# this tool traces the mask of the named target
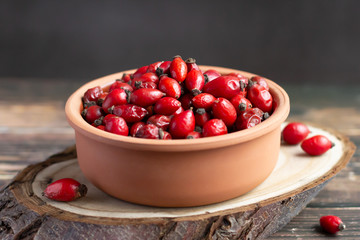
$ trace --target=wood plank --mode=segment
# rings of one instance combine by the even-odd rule
[[[322,231],[319,225],[319,217],[326,215],[335,215],[340,217],[346,225],[346,229],[343,231],[338,233],[337,236],[341,239],[352,240],[356,239],[360,239],[360,207],[352,208],[315,208],[307,207],[297,216],[279,232],[273,234],[269,239],[273,240],[278,239],[329,239],[329,237],[334,237],[334,235],[327,234]]]

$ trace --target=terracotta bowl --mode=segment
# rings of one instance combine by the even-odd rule
[[[89,125],[80,115],[82,108],[81,98],[87,89],[97,86],[107,87],[125,73],[130,73],[136,70],[129,70],[99,78],[84,85],[72,94],[66,104],[65,110],[68,121],[75,131],[76,142],[79,165],[85,177],[97,187],[112,196],[129,202],[147,205],[165,207],[181,207],[205,205],[222,201],[237,197],[253,189],[265,180],[275,167],[278,158],[280,147],[280,127],[287,117],[290,107],[288,95],[280,86],[269,80],[270,91],[274,99],[275,110],[267,120],[252,128],[220,136],[188,140],[163,140],[143,139],[116,135],[98,129]],[[221,73],[239,72],[249,78],[255,74],[232,69],[208,66],[201,66],[202,70],[215,69]]]

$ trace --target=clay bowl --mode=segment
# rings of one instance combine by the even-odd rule
[[[147,205],[165,207],[180,207],[197,206],[220,202],[239,196],[253,189],[265,180],[273,170],[277,161],[280,149],[280,127],[287,117],[290,107],[288,95],[280,86],[269,80],[270,91],[274,99],[275,110],[267,120],[252,128],[221,136],[187,140],[163,140],[143,139],[116,135],[103,131],[91,126],[83,120],[80,114],[82,107],[81,97],[87,89],[97,86],[107,87],[125,73],[130,73],[136,70],[129,70],[99,78],[84,85],[74,92],[67,101],[65,109],[68,121],[75,131],[76,145],[79,165],[85,177],[97,187],[112,196],[129,202]],[[249,78],[255,74],[232,69],[208,66],[200,66],[204,71],[208,69],[215,69],[221,73],[239,72]]]

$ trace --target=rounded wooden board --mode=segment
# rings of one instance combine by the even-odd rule
[[[73,213],[88,216],[119,218],[131,219],[174,218],[179,218],[186,219],[189,217],[201,216],[206,214],[207,216],[231,211],[242,208],[247,208],[251,205],[268,202],[283,195],[294,194],[301,192],[316,184],[316,180],[323,179],[322,177],[339,165],[344,149],[342,142],[335,136],[323,130],[311,127],[312,135],[322,134],[328,137],[335,145],[329,152],[321,156],[311,157],[304,153],[299,146],[282,145],[277,165],[271,175],[263,183],[253,190],[246,194],[230,200],[215,204],[197,207],[179,208],[165,208],[151,207],[134,204],[116,199],[104,193],[92,185],[84,176],[81,172],[76,159],[71,160],[55,164],[48,167],[38,173],[32,185],[35,194],[49,205]],[[50,179],[55,180],[66,177],[73,178],[88,186],[88,192],[87,197],[71,202],[58,202],[52,201],[41,195]]]
[[[115,234],[127,234],[135,239],[171,239],[178,235],[179,239],[196,238],[221,239],[225,238],[238,239],[252,239],[265,237],[278,230],[285,225],[306,206],[309,201],[319,192],[329,179],[336,175],[349,161],[355,150],[355,145],[346,137],[330,129],[324,130],[318,127],[309,126],[312,135],[322,134],[328,137],[336,145],[322,156],[311,157],[303,152],[299,146],[282,145],[278,162],[272,174],[260,185],[249,193],[233,199],[219,203],[204,206],[185,208],[163,208],[151,207],[134,204],[113,198],[94,187],[82,174],[77,163],[75,148],[70,148],[66,151],[54,156],[43,162],[29,167],[23,170],[8,187],[11,192],[0,193],[12,201],[17,200],[16,204],[21,205],[22,212],[26,212],[28,217],[34,215],[37,230],[31,230],[32,233],[47,237],[54,233],[53,224],[57,225],[56,233],[69,232],[69,239],[76,239],[79,233],[70,229],[76,228],[86,237],[94,237],[95,228],[101,238],[111,237]],[[42,192],[48,183],[64,177],[71,177],[87,185],[89,190],[86,197],[70,202],[60,202],[52,201],[42,196]],[[26,231],[32,228],[25,224]]]

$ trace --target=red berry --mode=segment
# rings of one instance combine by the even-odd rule
[[[237,77],[231,76],[221,76],[211,81],[204,85],[203,92],[212,94],[215,97],[221,97],[225,98],[230,99],[239,93],[240,93],[240,85],[239,80]]]
[[[239,73],[233,73],[235,72],[227,74],[227,76],[233,76],[238,78],[240,83],[240,94],[244,96],[245,98],[247,94],[247,87],[249,79],[241,74]]]
[[[97,125],[99,126],[94,126],[97,128],[101,130],[104,130],[105,132],[105,126],[103,125]]]
[[[99,97],[97,101],[97,103],[99,106],[103,106],[102,105],[109,92],[103,92]]]
[[[88,107],[89,108],[83,110],[82,114],[86,121],[91,124],[92,123],[96,120],[103,116],[103,111],[101,107],[97,105],[95,105]]]
[[[272,96],[268,90],[267,90],[261,85],[254,83],[250,83],[248,87],[248,90],[247,97],[254,106],[260,109],[264,112],[272,113],[273,104],[273,100]]]
[[[212,106],[212,111],[214,118],[217,118],[223,120],[223,121],[226,125],[228,127],[232,126],[235,122],[237,117],[236,109],[235,108],[230,101],[224,98],[217,98],[214,102]]]
[[[115,117],[119,117],[113,114],[108,114],[103,118],[102,123],[104,125],[106,125],[107,121],[112,118]]]
[[[128,103],[129,97],[129,92],[126,91],[126,90],[119,88],[121,89],[115,89],[107,95],[103,103],[102,102],[102,107],[105,113],[109,113],[109,108],[111,108],[113,106],[120,105]]]
[[[145,66],[138,68],[133,75],[133,79],[137,78],[141,76],[147,72],[148,66]]]
[[[125,120],[121,117],[112,117],[108,119],[107,120],[105,123],[105,131],[116,134],[126,136],[129,134],[129,130]]]
[[[110,86],[109,91],[109,92],[113,91],[115,89],[119,88],[130,91],[131,92],[133,92],[133,88],[127,83],[125,83],[120,81],[116,81]]]
[[[157,68],[163,63],[162,61],[158,61],[158,62],[153,63],[148,66],[147,72],[156,73]]]
[[[47,186],[43,193],[44,196],[52,200],[65,202],[72,201],[74,200],[85,196],[87,192],[87,188],[85,184],[81,184],[77,181],[71,178],[64,178],[56,181],[52,183]]]
[[[174,57],[170,65],[170,76],[179,82],[183,82],[185,79],[188,71],[186,63],[185,63],[181,57],[177,55],[177,56]]]
[[[329,149],[333,147],[333,143],[326,137],[322,135],[317,135],[310,138],[306,139],[301,143],[301,147],[304,151],[310,155],[315,156],[321,155],[328,151]]]
[[[171,120],[169,116],[158,114],[154,114],[156,115],[152,115],[146,122],[148,124],[152,124],[163,130],[167,130]]]
[[[134,82],[134,87],[135,89],[146,88],[156,89],[157,88],[157,84],[153,82],[145,82],[138,81]]]
[[[140,121],[148,114],[147,110],[139,106],[131,104],[122,104],[124,105],[119,105],[114,107],[112,111],[113,114],[120,117],[124,118],[127,123],[139,122]]]
[[[94,87],[89,89],[85,92],[84,97],[83,99],[85,103],[93,102],[97,102],[98,99],[102,93],[103,92],[101,87],[99,86]]]
[[[131,94],[130,101],[133,104],[143,107],[147,107],[156,103],[156,101],[157,101],[165,95],[164,93],[157,89],[143,88],[136,90]]]
[[[139,138],[154,139],[159,139],[159,128],[156,126],[152,124],[146,124],[146,125],[139,129],[136,134],[135,137]]]
[[[201,72],[201,71],[196,63],[196,60],[193,58],[189,58],[185,60],[186,66],[187,64],[188,73],[193,70],[196,70]]]
[[[283,140],[287,143],[293,145],[298,144],[304,140],[308,135],[310,132],[310,131],[306,125],[298,122],[294,122],[290,123],[283,129],[282,134]]]
[[[265,89],[269,91],[269,87],[266,81],[263,77],[258,76],[254,76],[251,78],[251,82],[252,81],[258,84],[263,86]]]
[[[240,113],[240,114],[237,118],[235,124],[237,130],[241,130],[250,128],[255,126],[262,122],[263,113],[262,110],[261,110],[257,108],[251,108],[253,109],[246,110]]]
[[[230,102],[232,103],[236,110],[237,114],[241,114],[241,112],[252,108],[252,106],[251,102],[240,93],[241,94],[238,94],[232,98],[231,98]]]
[[[181,106],[186,110],[190,109],[192,107],[192,103],[193,95],[191,93],[187,93],[180,97]]]
[[[135,137],[136,133],[144,126],[145,126],[145,123],[143,122],[138,122],[136,123],[135,123],[131,126],[130,131],[130,136]]]
[[[186,137],[188,133],[192,132],[195,128],[195,118],[193,113],[192,110],[187,110],[183,112],[172,117],[169,127],[169,131],[173,138],[184,138]]]
[[[202,93],[192,98],[192,102],[194,106],[194,107],[199,108],[203,108],[206,110],[212,109],[211,108],[213,104],[216,99],[214,96],[208,93]]]
[[[201,138],[201,133],[197,132],[198,131],[193,131],[192,133],[191,131],[188,135],[187,133],[186,139],[196,139]]]
[[[170,97],[164,97],[160,99],[155,103],[154,108],[155,113],[160,114],[167,115],[171,115],[178,110],[181,106],[181,102],[174,98]]]
[[[207,112],[206,112],[204,108],[198,108],[195,112],[194,117],[195,115],[195,122],[196,126],[202,126],[200,127],[204,126],[205,123],[211,119],[211,115]]]
[[[132,74],[128,74],[124,73],[121,79],[122,82],[127,83],[131,81],[132,79]]]
[[[202,130],[202,136],[205,137],[217,136],[227,134],[227,128],[224,122],[220,119],[218,119],[214,118],[206,122]]]
[[[141,84],[142,85],[146,83],[153,83],[156,87],[159,81],[159,80],[158,76],[154,73],[150,72],[147,72],[140,76],[133,79],[131,83],[131,86],[136,89],[141,88]],[[143,86],[142,88],[144,88]]]
[[[205,79],[203,73],[202,75],[201,71],[193,69],[194,70],[189,71],[185,80],[185,85],[188,90],[194,95],[196,95],[200,94],[202,89],[203,89],[205,83]]]
[[[163,75],[160,79],[158,86],[158,89],[166,94],[166,96],[171,97],[178,99],[181,95],[181,87],[179,83],[176,80],[165,75]]]
[[[156,73],[159,77],[160,76],[164,74],[168,74],[169,73],[171,61],[165,61],[163,62],[162,62],[158,68],[157,67]]]
[[[320,224],[323,229],[327,232],[333,234],[334,234],[345,229],[346,227],[345,225],[339,217],[331,215],[327,215],[329,216],[322,216],[320,219]]]
[[[176,115],[185,111],[182,107],[179,107],[178,110],[173,113],[173,115]]]
[[[159,139],[168,140],[172,139],[172,137],[170,133],[161,129],[160,127],[159,129]]]
[[[221,76],[221,75],[218,71],[210,69],[211,70],[208,70],[204,72],[204,76],[206,80],[206,83],[211,81]]]

